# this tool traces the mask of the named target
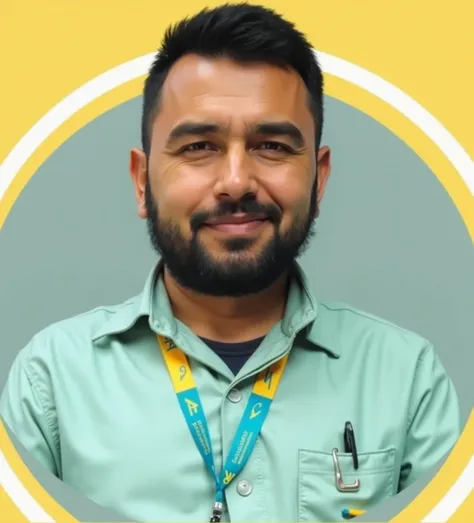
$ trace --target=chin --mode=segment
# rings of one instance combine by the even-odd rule
[[[248,248],[244,250],[225,251],[218,253],[213,253],[209,255],[209,258],[215,262],[222,265],[228,263],[250,263],[256,261],[259,257],[260,253],[250,251]]]
[[[235,257],[250,258],[260,257],[268,248],[267,242],[261,243],[251,242],[250,245],[243,242],[236,241],[229,244],[229,243],[223,246],[218,250],[208,251],[209,254],[213,255],[217,258],[223,258],[227,257],[231,258]]]

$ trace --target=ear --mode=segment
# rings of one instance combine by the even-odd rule
[[[317,157],[317,184],[315,184],[316,198],[317,203],[314,218],[317,218],[319,215],[319,211],[320,203],[324,194],[325,188],[331,172],[331,152],[329,147],[324,146],[319,149]]]
[[[145,201],[145,190],[147,182],[147,159],[144,151],[138,148],[135,148],[130,151],[130,159],[129,168],[130,174],[134,188],[135,197],[137,202],[138,209],[138,214],[140,218],[144,219],[148,218]]]

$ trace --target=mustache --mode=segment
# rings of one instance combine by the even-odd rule
[[[238,213],[263,215],[268,220],[275,224],[279,224],[281,220],[281,210],[276,204],[262,204],[253,199],[249,200],[231,201],[222,201],[217,208],[211,211],[207,210],[198,211],[192,215],[190,222],[191,229],[194,233],[209,220],[229,216]]]

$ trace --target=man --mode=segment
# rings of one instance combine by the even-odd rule
[[[430,343],[417,335],[345,305],[318,303],[310,291],[304,274],[295,261],[309,242],[330,171],[330,150],[320,144],[323,121],[323,82],[320,69],[306,38],[273,12],[258,6],[228,5],[200,13],[169,30],[145,84],[142,129],[143,149],[132,149],[130,167],[140,217],[147,221],[151,242],[162,257],[140,295],[118,306],[102,307],[46,328],[17,356],[1,400],[1,415],[20,441],[50,471],[94,501],[136,520],[175,521],[334,521],[350,510],[365,510],[404,489],[437,463],[455,442],[461,430],[455,392]]]

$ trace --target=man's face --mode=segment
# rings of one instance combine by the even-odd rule
[[[210,59],[188,54],[173,66],[162,89],[159,110],[153,125],[149,159],[139,150],[132,151],[131,168],[141,217],[146,218],[151,240],[172,276],[182,285],[200,293],[218,296],[239,296],[259,292],[273,283],[302,251],[311,235],[313,222],[329,171],[329,151],[325,148],[315,152],[315,127],[304,83],[296,73],[265,64],[240,65],[228,59]],[[318,168],[318,184],[314,183]]]

